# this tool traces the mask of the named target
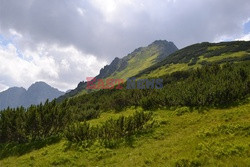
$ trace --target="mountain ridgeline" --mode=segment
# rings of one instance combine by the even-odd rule
[[[250,60],[250,41],[234,41],[232,42],[210,43],[206,42],[194,44],[186,47],[175,52],[161,61],[140,72],[136,77],[159,77],[172,72],[188,70],[194,68],[199,68],[205,65],[230,63],[247,61]]]
[[[120,58],[116,57],[110,64],[101,69],[99,75],[96,76],[96,79],[103,79],[111,77],[114,78],[121,78],[126,80],[127,78],[132,77],[138,74],[142,71],[160,62],[170,55],[171,54],[177,51],[178,49],[173,42],[169,42],[165,40],[156,40],[151,44],[146,47],[141,47],[134,50],[133,52],[122,58]],[[80,93],[80,92],[87,91],[85,88],[86,88],[87,82],[80,82],[77,87],[77,88],[73,90],[58,98],[57,100],[60,101],[64,100],[65,98],[72,97]]]
[[[36,105],[42,102],[43,104],[48,98],[50,101],[64,94],[65,93],[58,90],[50,86],[44,82],[37,82],[33,84],[27,90],[23,88],[15,87],[10,88],[7,90],[0,93],[0,109],[4,109],[8,107],[14,108],[19,106],[28,107],[31,105]]]

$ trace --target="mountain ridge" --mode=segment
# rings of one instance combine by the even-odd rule
[[[41,81],[39,81],[34,83],[26,90],[25,88],[21,87],[12,87],[2,92],[0,92],[0,109],[4,109],[8,107],[12,107],[13,108],[21,106],[26,107],[31,106],[29,105],[34,105],[45,102],[47,99],[52,100],[64,94],[64,92],[60,91],[57,89],[52,87],[46,83]]]
[[[115,78],[119,78],[126,79],[133,76],[137,74],[141,71],[157,63],[158,63],[171,54],[178,50],[178,49],[173,42],[171,42],[164,40],[157,40],[145,47],[140,47],[136,49],[132,52],[130,53],[126,56],[122,58],[115,57],[115,58],[110,64],[103,67],[95,78],[98,80],[98,79],[102,79],[110,77]],[[76,95],[81,92],[89,92],[84,88],[87,86],[87,82],[83,81],[77,85],[77,87],[69,92],[62,96],[57,99],[58,101],[62,101],[66,98],[75,96]],[[144,63],[147,62],[148,64]]]
[[[186,47],[181,49],[170,55],[163,60],[153,65],[146,69],[145,69],[134,77],[159,77],[168,73],[170,73],[181,70],[180,69],[184,70],[188,70],[188,69],[200,67],[204,65],[211,65],[212,63],[219,64],[237,62],[245,61],[250,60],[250,41],[233,41],[229,42],[211,43],[207,42],[197,43]]]

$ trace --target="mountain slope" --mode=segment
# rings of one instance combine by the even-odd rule
[[[200,67],[203,65],[214,63],[219,64],[223,64],[229,62],[238,62],[250,60],[250,41],[247,42],[243,41],[235,41],[233,42],[209,43],[207,42],[195,44],[179,50],[167,57],[162,61],[142,71],[136,76],[147,77],[157,77],[165,75],[176,71],[180,71]]]
[[[9,107],[14,108],[20,106],[28,107],[29,106],[32,104],[38,104],[42,102],[45,102],[47,98],[48,99],[51,100],[60,96],[64,94],[65,93],[58,90],[50,86],[44,82],[36,82],[29,87],[27,91],[23,88],[16,88],[18,87],[9,88],[9,89],[5,91],[0,93],[0,109],[3,109]]]
[[[110,65],[106,65],[105,67],[101,69],[99,75],[96,76],[96,79],[102,79],[110,77],[114,78],[125,79],[125,80],[130,77],[134,76],[138,74],[145,69],[155,64],[160,62],[170,55],[171,54],[178,50],[178,49],[173,42],[169,42],[165,40],[157,40],[151,44],[146,47],[142,47],[134,50],[133,52],[122,58],[121,59],[117,57],[112,61]],[[73,90],[58,98],[58,101],[62,101],[64,99],[68,97],[72,97],[76,95],[81,92],[86,91],[85,88],[87,84],[87,82],[80,82],[77,87],[77,88]]]
[[[9,88],[9,89],[4,91],[0,93],[0,109],[3,109],[9,107],[13,108],[21,105],[19,104],[22,104],[22,100],[24,99],[24,94],[25,96],[26,90],[24,88],[12,87],[14,88]]]
[[[205,42],[191,45],[180,50],[177,50],[176,46],[172,42],[162,41],[155,41],[147,47],[137,49],[133,52],[125,57],[121,59],[115,58],[110,65],[105,66],[96,77],[97,79],[110,77],[117,78],[123,78],[136,77],[147,78],[158,77],[170,74],[176,71],[184,71],[190,69],[196,68],[206,64],[212,63],[222,64],[228,62],[238,62],[243,61],[250,60],[250,42],[242,41],[225,42],[217,43],[211,43]],[[77,88],[66,94],[58,98],[58,101],[62,101],[64,99],[68,97],[72,97],[81,92],[86,92],[85,88],[87,84],[86,82],[80,82],[77,87]]]
[[[136,50],[127,56],[120,60],[125,61],[126,61],[128,65],[124,69],[115,71],[115,72],[110,75],[105,77],[121,78],[125,79],[133,76],[137,74],[143,70],[155,64],[160,62],[171,54],[178,50],[174,43],[165,41],[155,41],[147,47],[141,48],[136,49]]]

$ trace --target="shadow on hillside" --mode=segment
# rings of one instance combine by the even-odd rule
[[[43,139],[27,143],[19,144],[21,143],[12,143],[0,144],[0,160],[1,160],[8,157],[13,156],[20,156],[27,153],[34,151],[32,150],[37,150],[42,148],[48,145],[54,144],[59,142],[60,141],[60,137],[49,137],[51,138]]]
[[[226,105],[221,105],[214,108],[221,109],[228,109],[237,107],[243,105],[250,103],[250,97],[245,97],[247,98],[242,99]]]
[[[187,106],[171,107],[169,107],[163,108],[171,111],[176,111],[177,116],[180,116],[186,113],[190,113],[194,111],[199,111],[197,112],[201,114],[209,112],[212,109],[230,109],[241,106],[247,104],[249,104],[250,102],[250,97],[237,101],[234,102],[226,105],[210,106],[195,106],[197,107]]]

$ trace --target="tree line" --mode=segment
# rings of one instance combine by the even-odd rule
[[[181,71],[166,75],[162,77],[164,81],[164,87],[161,89],[153,89],[141,90],[137,89],[125,90],[127,89],[118,90],[114,89],[110,90],[102,90],[68,99],[60,103],[46,101],[44,104],[37,105],[33,105],[26,109],[22,107],[14,108],[8,108],[0,112],[0,143],[13,142],[17,142],[22,143],[46,138],[55,135],[64,135],[64,130],[69,126],[82,124],[81,122],[100,117],[100,113],[112,110],[118,112],[132,106],[138,107],[140,106],[145,110],[152,110],[165,107],[179,106],[200,107],[224,107],[245,99],[250,95],[250,61],[240,63],[219,65],[207,65],[197,69],[193,69],[186,71]],[[85,127],[90,126],[86,124]],[[70,140],[70,137],[66,137]]]

